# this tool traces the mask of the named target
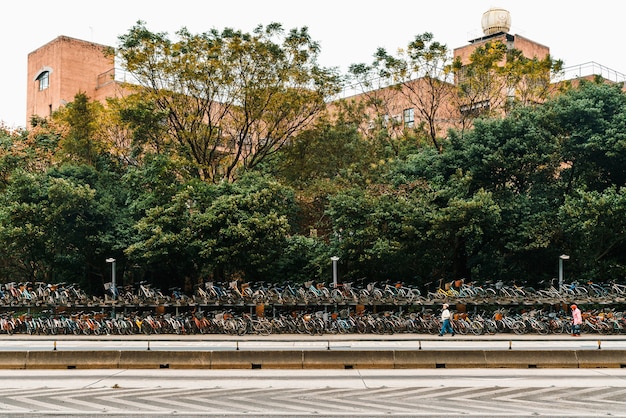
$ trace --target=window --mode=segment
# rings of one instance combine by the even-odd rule
[[[40,73],[40,75],[36,78],[39,82],[39,91],[44,90],[48,88],[49,86],[49,71],[44,71]]]
[[[403,110],[404,122],[405,127],[410,128],[414,127],[414,109],[412,108],[408,109]]]
[[[461,114],[465,116],[476,117],[481,114],[487,113],[490,109],[490,102],[487,98],[487,100],[477,101],[477,102],[461,106],[460,109]]]

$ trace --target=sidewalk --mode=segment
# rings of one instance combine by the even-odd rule
[[[404,334],[385,335],[363,334],[344,334],[315,336],[294,334],[282,334],[266,336],[249,335],[239,336],[210,334],[206,335],[169,335],[91,336],[62,335],[32,336],[24,335],[0,336],[0,351],[67,350],[81,351],[130,350],[175,351],[223,351],[256,350],[274,351],[281,350],[376,350],[380,351],[405,350],[558,350],[626,350],[626,335],[584,335],[580,337],[573,337],[569,335],[548,335],[542,336],[534,334],[519,335],[511,334],[481,335],[447,335],[440,337],[436,335]]]

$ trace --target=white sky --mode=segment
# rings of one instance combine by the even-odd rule
[[[1,0],[0,5],[0,58],[0,121],[12,128],[26,126],[27,54],[59,36],[63,35],[116,47],[118,36],[126,33],[139,20],[145,21],[150,31],[170,33],[172,39],[179,28],[186,27],[194,34],[229,27],[249,33],[258,25],[279,22],[286,30],[307,25],[312,38],[321,44],[320,64],[338,68],[343,72],[353,63],[370,63],[377,47],[384,47],[391,52],[406,46],[418,33],[431,32],[436,40],[453,49],[467,44],[469,40],[482,36],[481,15],[491,7],[501,7],[511,12],[512,26],[510,33],[520,35],[549,47],[553,57],[564,61],[566,66],[580,65],[592,61],[621,73],[626,73],[626,55],[622,49],[625,36],[623,2],[612,0],[581,1],[549,0],[487,0],[407,1],[319,0],[311,2],[301,2],[294,0],[239,0],[235,1],[213,0],[108,0],[99,2],[86,0],[39,0],[19,1]]]

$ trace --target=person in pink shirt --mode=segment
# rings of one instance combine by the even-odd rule
[[[574,304],[571,305],[572,315],[572,336],[580,336],[581,331],[582,319],[582,315],[580,309]]]

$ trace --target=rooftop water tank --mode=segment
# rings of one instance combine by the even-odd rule
[[[510,29],[511,25],[511,17],[509,12],[501,8],[491,8],[483,14],[481,24],[482,22],[482,28],[485,35],[491,35],[496,33],[503,32],[507,33]]]

